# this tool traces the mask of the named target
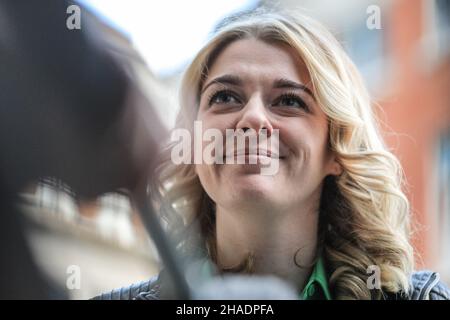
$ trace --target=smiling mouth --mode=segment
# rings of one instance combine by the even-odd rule
[[[285,158],[285,156],[284,155],[280,155],[277,153],[275,153],[270,150],[266,150],[262,149],[264,150],[237,150],[233,152],[235,153],[227,153],[224,158],[235,158],[242,157],[246,159],[255,157],[256,158],[266,158],[281,160]]]

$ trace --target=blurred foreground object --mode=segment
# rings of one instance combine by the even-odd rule
[[[107,192],[122,189],[142,194],[152,170],[152,160],[166,131],[148,102],[127,77],[117,61],[105,50],[84,15],[81,20],[81,29],[69,30],[66,25],[67,9],[72,3],[65,1],[49,1],[29,2],[1,1],[0,9],[0,132],[0,298],[34,298],[41,299],[65,297],[60,289],[51,287],[36,266],[23,234],[23,218],[15,204],[17,200],[17,193],[29,184],[43,177],[57,177],[69,185],[79,198],[92,198]]]

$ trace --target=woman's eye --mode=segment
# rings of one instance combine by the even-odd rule
[[[293,108],[297,108],[304,109],[308,112],[308,107],[305,102],[301,98],[296,95],[291,94],[287,94],[279,97],[275,103],[274,102],[273,106],[277,106]]]
[[[210,98],[209,103],[210,106],[214,104],[236,104],[240,102],[232,93],[225,91],[220,91],[216,93]]]

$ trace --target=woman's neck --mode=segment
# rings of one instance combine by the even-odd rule
[[[237,266],[251,254],[253,259],[252,270],[255,274],[269,274],[278,276],[301,289],[304,287],[312,270],[312,266],[316,254],[318,227],[318,209],[311,207],[307,210],[293,210],[289,212],[266,212],[262,213],[257,210],[229,210],[217,204],[216,211],[217,261],[222,268]]]

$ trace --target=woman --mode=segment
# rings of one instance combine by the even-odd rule
[[[334,37],[318,23],[305,16],[259,11],[229,19],[197,55],[187,70],[182,84],[181,107],[176,128],[186,128],[194,135],[194,121],[201,121],[203,131],[214,128],[225,134],[227,128],[244,132],[265,132],[269,136],[277,132],[279,140],[276,158],[270,149],[267,154],[245,152],[246,159],[257,158],[257,164],[174,164],[170,156],[173,144],[167,149],[159,170],[159,191],[163,201],[162,212],[174,231],[187,230],[198,222],[201,228],[200,243],[219,271],[275,275],[293,285],[304,299],[450,299],[449,291],[439,280],[438,274],[430,272],[413,272],[413,251],[409,238],[410,228],[409,203],[402,190],[402,172],[399,162],[387,149],[377,128],[368,94],[359,73]],[[150,280],[131,292],[125,288],[125,297],[158,298],[159,280]],[[273,175],[260,175],[262,159],[278,162],[278,172]],[[194,232],[178,233],[188,251],[199,244]]]

